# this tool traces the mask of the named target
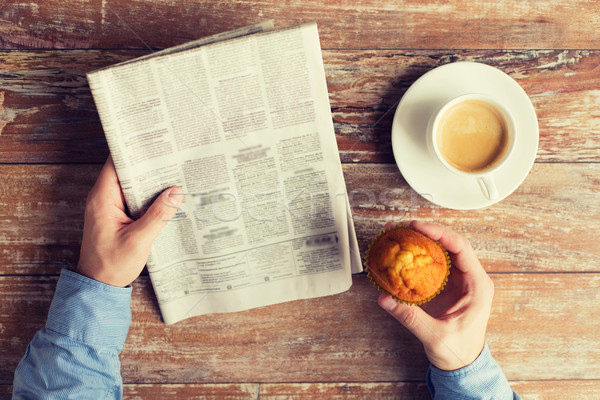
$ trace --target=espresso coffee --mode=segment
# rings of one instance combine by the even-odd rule
[[[507,149],[509,141],[506,122],[502,116],[492,105],[480,100],[465,100],[452,106],[440,117],[435,134],[438,148],[442,156],[448,164],[463,172],[476,173],[481,172],[493,167],[495,163],[502,158]]]

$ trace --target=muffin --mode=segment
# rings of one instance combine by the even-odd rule
[[[445,286],[450,270],[450,261],[447,253],[440,244],[421,233],[404,226],[397,226],[381,233],[373,240],[366,254],[366,268],[368,276],[375,285],[400,301],[417,305],[429,301],[439,293]]]

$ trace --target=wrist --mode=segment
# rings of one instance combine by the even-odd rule
[[[84,264],[80,260],[75,269],[74,272],[101,283],[112,286],[117,287],[123,288],[128,286],[131,282],[126,282],[117,274],[111,273],[111,271],[101,267],[90,267]]]
[[[453,351],[449,345],[445,345],[445,356],[438,356],[427,354],[430,362],[437,369],[444,371],[455,371],[466,367],[472,364],[480,357],[486,346],[485,339],[475,346],[469,346],[469,349],[465,349],[462,351]]]

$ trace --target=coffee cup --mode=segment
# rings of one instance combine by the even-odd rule
[[[430,149],[446,169],[467,179],[473,179],[478,182],[484,196],[489,200],[494,200],[499,196],[493,174],[506,164],[515,148],[516,129],[514,120],[510,112],[500,103],[492,97],[481,94],[466,94],[455,98],[446,103],[432,116],[428,126],[427,141]]]

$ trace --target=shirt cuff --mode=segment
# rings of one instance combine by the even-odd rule
[[[131,321],[131,311],[130,304],[132,287],[122,288],[108,285],[81,275],[69,270],[63,269],[57,284],[55,295],[50,307],[46,328],[58,333],[90,345],[101,346],[114,346],[121,350],[125,342]]]
[[[512,390],[501,369],[491,355],[487,342],[486,342],[481,353],[473,363],[460,369],[452,371],[445,371],[431,365],[427,373],[427,384],[432,395],[436,399],[513,399],[514,395]]]

